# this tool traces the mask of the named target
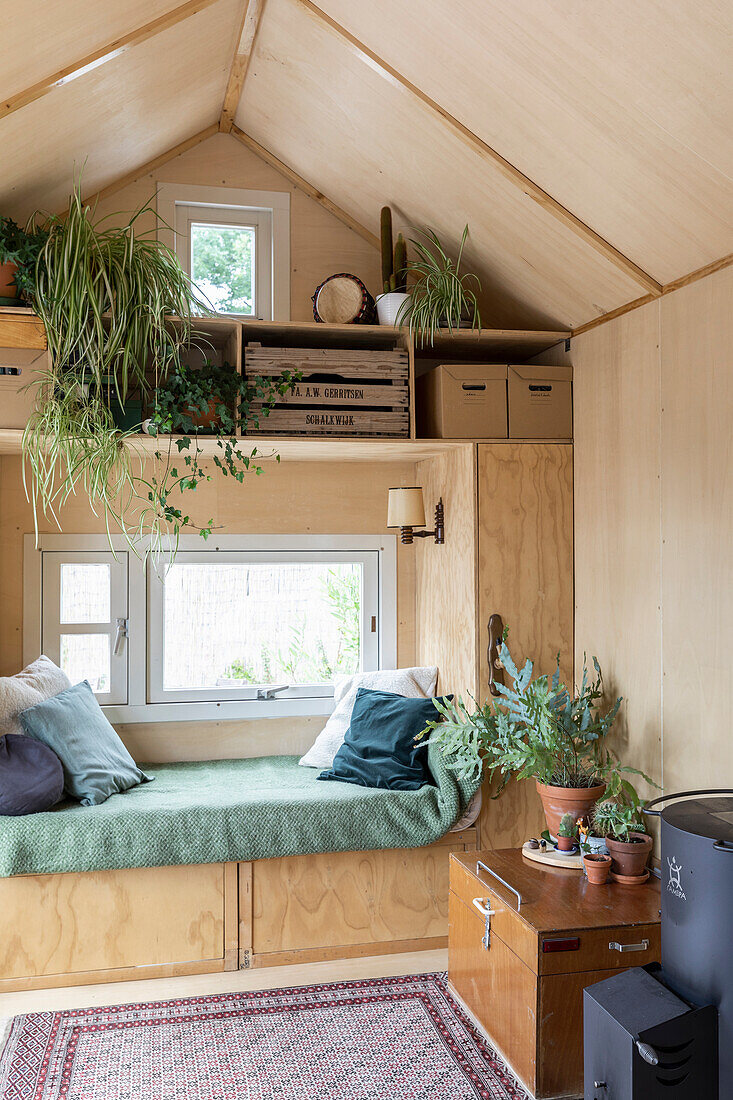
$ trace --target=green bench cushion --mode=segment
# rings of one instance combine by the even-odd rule
[[[144,766],[155,781],[112,796],[100,805],[87,807],[68,802],[50,811],[16,818],[0,818],[0,877],[21,875],[242,861],[319,852],[414,847],[434,842],[451,828],[479,786],[478,782],[459,781],[447,768],[437,748],[429,746],[430,767],[438,786],[428,785],[415,792],[366,788],[346,783],[317,781],[318,770],[298,766],[297,757],[291,756]]]

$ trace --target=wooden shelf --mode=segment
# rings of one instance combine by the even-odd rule
[[[278,455],[282,461],[351,462],[415,462],[441,454],[472,447],[477,444],[569,444],[572,440],[552,440],[489,438],[477,440],[455,439],[375,439],[346,437],[330,438],[247,437],[240,442],[257,449],[263,462]],[[22,449],[22,430],[0,429],[0,455],[20,454]],[[156,439],[142,435],[134,438],[134,446],[143,452],[151,454],[165,446],[163,437]],[[213,455],[219,449],[214,438],[206,437],[200,440],[203,452]]]

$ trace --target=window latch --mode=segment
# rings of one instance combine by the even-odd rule
[[[123,617],[116,618],[116,631],[113,652],[114,656],[121,656],[124,650],[125,644],[128,637],[128,619]]]
[[[277,694],[288,689],[290,685],[288,684],[258,688],[256,696],[257,700],[271,700],[275,698]]]

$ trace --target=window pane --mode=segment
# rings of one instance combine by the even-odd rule
[[[107,634],[61,634],[61,666],[74,684],[87,679],[95,693],[108,693],[110,689],[110,640]]]
[[[362,564],[284,562],[266,563],[175,563],[166,573],[164,584],[164,690],[205,689],[235,689],[250,684],[329,684],[336,674],[352,674],[362,667],[361,641]]]
[[[110,621],[110,568],[108,564],[75,563],[61,565],[61,594],[60,623],[105,623]]]
[[[218,312],[255,315],[255,248],[256,232],[254,227],[193,223],[190,228],[191,266],[192,280]]]

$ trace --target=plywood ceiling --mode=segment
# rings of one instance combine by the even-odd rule
[[[609,6],[578,0],[417,0],[246,0],[116,0],[82,6],[77,0],[17,5],[0,41],[0,214],[63,206],[74,168],[85,162],[85,191],[104,187],[215,123],[244,132],[293,174],[369,230],[376,231],[380,205],[390,202],[401,227],[431,225],[454,246],[466,221],[472,230],[466,260],[482,277],[485,324],[577,327],[733,252],[733,74],[729,0],[616,0]],[[46,87],[68,71],[75,79]]]

